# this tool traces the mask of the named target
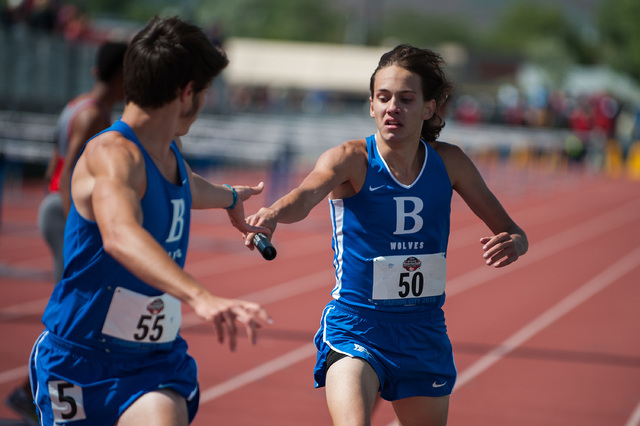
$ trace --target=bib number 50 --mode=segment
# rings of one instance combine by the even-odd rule
[[[422,273],[418,271],[412,274],[408,272],[401,273],[399,279],[399,289],[398,294],[402,299],[410,295],[413,297],[420,297],[424,289],[424,277]]]

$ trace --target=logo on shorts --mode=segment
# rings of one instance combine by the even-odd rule
[[[403,268],[410,272],[412,272],[420,268],[421,266],[421,261],[415,257],[411,257],[407,258],[402,264]]]
[[[164,303],[162,299],[158,298],[157,298],[147,305],[147,310],[153,315],[155,315],[163,311],[164,307]]]
[[[358,344],[354,343],[354,349],[355,351],[367,354],[368,356],[372,356],[371,355],[366,348]]]

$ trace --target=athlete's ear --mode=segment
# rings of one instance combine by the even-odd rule
[[[375,118],[375,115],[373,105],[373,101],[372,97],[369,97],[370,105],[370,116],[371,118]]]
[[[424,103],[423,120],[427,120],[431,118],[434,114],[436,110],[436,100],[432,99]]]
[[[182,88],[178,89],[178,96],[181,101],[184,102],[189,96],[194,94],[193,85],[194,87],[194,82],[190,81]]]

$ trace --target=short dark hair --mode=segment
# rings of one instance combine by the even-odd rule
[[[198,93],[207,88],[212,81],[228,64],[227,56],[221,48],[214,46],[202,30],[193,24],[177,17],[161,18],[155,16],[132,40],[125,56],[124,69],[125,102],[133,102],[143,107],[158,108],[172,101],[177,97],[178,89],[184,88],[190,81],[194,81],[194,91]]]
[[[443,106],[453,89],[453,85],[447,78],[443,70],[445,63],[440,55],[428,49],[422,49],[402,43],[390,51],[383,54],[376,69],[370,78],[370,88],[371,96],[374,97],[374,88],[375,78],[379,70],[394,65],[400,67],[418,75],[421,81],[423,95],[425,102],[432,99],[436,100],[436,111],[430,119],[423,122],[422,137],[428,141],[435,141],[446,124],[441,116]]]
[[[127,44],[122,42],[107,42],[99,46],[96,59],[97,78],[101,81],[106,82],[110,81],[115,74],[123,69],[123,64],[125,53],[127,48]]]

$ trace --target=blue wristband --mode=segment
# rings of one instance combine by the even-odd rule
[[[232,204],[228,207],[227,207],[224,209],[230,210],[234,209],[237,203],[238,199],[237,193],[235,189],[231,185],[225,184],[223,185],[226,186],[232,190],[233,200]]]

